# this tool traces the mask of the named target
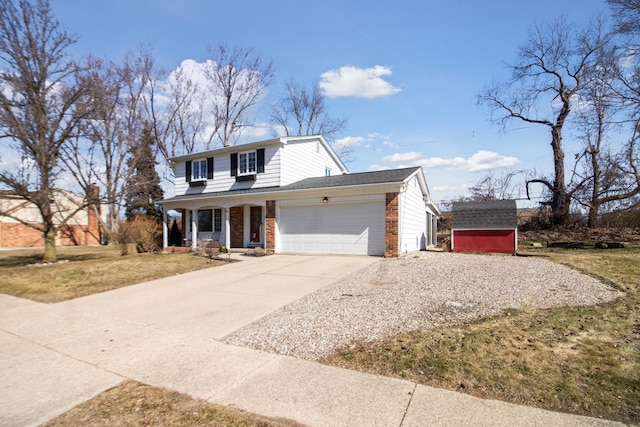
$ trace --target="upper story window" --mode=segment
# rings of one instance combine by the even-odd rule
[[[248,151],[237,153],[232,153],[230,156],[230,175],[236,178],[236,182],[249,181],[255,181],[257,175],[265,172],[265,148],[261,148],[254,151]]]
[[[331,169],[329,168],[325,168],[325,176],[331,176]]]
[[[192,170],[191,181],[207,180],[207,162],[205,158],[201,160],[196,160],[192,161]]]
[[[250,152],[238,153],[238,171],[239,175],[254,174],[256,173],[256,151],[252,151]]]
[[[202,186],[206,185],[206,181],[213,179],[213,175],[214,161],[213,156],[205,159],[189,160],[185,164],[185,180],[190,183],[190,186]]]

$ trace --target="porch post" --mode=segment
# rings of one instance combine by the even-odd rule
[[[168,215],[166,211],[166,207],[163,210],[163,222],[162,226],[163,236],[163,250],[165,250],[168,246]]]
[[[231,235],[230,228],[230,208],[226,207],[224,208],[225,218],[225,247],[229,250],[231,246],[230,243],[230,233]]]
[[[197,250],[197,237],[198,233],[197,220],[197,210],[193,209],[195,210],[191,210],[192,221],[191,222],[191,246],[193,250]]]

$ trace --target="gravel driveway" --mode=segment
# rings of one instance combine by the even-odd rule
[[[593,278],[566,267],[540,258],[432,252],[421,252],[394,259],[384,259],[288,305],[258,321],[235,332],[225,339],[226,343],[312,360],[318,359],[355,340],[374,340],[413,330],[458,324],[497,314],[508,308],[543,308],[573,305],[592,305],[622,297],[624,293],[618,291]]]

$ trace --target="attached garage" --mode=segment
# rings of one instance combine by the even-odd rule
[[[279,211],[279,217],[277,221],[279,225],[280,245],[279,252],[322,254],[372,255],[379,256],[385,255],[385,205],[382,201],[374,203],[331,203],[311,205],[291,206],[280,206]]]
[[[498,201],[476,202],[457,202],[452,205],[452,230],[451,247],[454,252],[482,252],[515,253],[517,249],[517,212],[515,200],[502,200]]]

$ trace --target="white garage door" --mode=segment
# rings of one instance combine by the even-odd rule
[[[311,206],[284,206],[280,208],[279,216],[280,252],[323,254],[383,255],[384,255],[385,241],[385,208],[383,203],[366,203],[364,204],[330,204]]]

